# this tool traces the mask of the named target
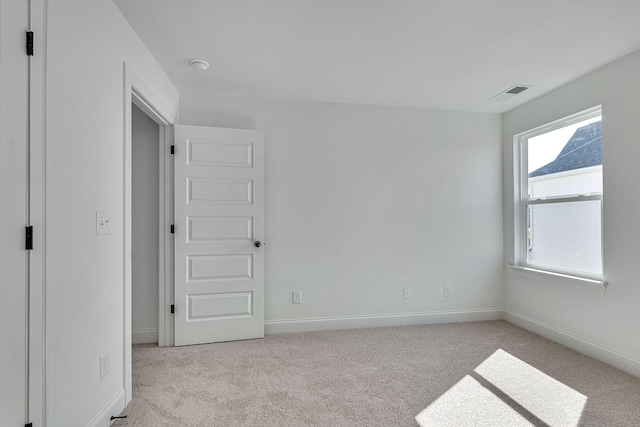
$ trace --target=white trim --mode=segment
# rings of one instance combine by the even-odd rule
[[[46,150],[45,135],[46,113],[45,109],[46,63],[47,0],[30,0],[29,5],[29,30],[34,32],[34,55],[29,58],[29,210],[29,222],[34,228],[34,248],[29,254],[29,327],[28,336],[29,340],[28,381],[28,421],[37,426],[46,426],[47,398],[46,377],[47,350],[46,329],[46,288],[45,284],[46,256],[46,220]]]
[[[593,342],[586,339],[532,318],[515,312],[511,310],[504,310],[504,320],[540,335],[565,346],[636,376],[640,377],[640,360],[602,345]]]
[[[131,120],[131,106],[133,102],[162,127],[161,134],[165,135],[169,126],[178,120],[154,92],[149,89],[141,79],[125,61],[123,67],[124,92],[123,143],[123,162],[124,166],[123,189],[123,286],[123,305],[124,309],[123,334],[123,379],[125,398],[125,406],[132,400],[132,357],[131,353],[132,337],[131,309],[132,247],[131,212],[132,206],[131,193],[132,189]],[[164,200],[164,181],[160,181],[161,200]],[[164,218],[164,209],[159,211],[160,218]],[[159,261],[164,265],[164,258],[159,257]],[[159,329],[163,329],[164,325],[159,324]],[[159,237],[164,241],[164,235]]]
[[[158,343],[158,329],[140,329],[138,330],[132,330],[132,344],[141,344],[154,343]]]
[[[122,413],[126,406],[125,401],[125,393],[124,389],[120,389],[105,406],[94,418],[88,425],[88,427],[109,427],[111,424],[111,416],[117,416]]]
[[[135,95],[130,100],[160,125],[170,125],[177,122],[177,118],[173,115],[171,110],[165,106],[161,99],[154,94],[146,85],[140,77],[124,62],[125,72],[125,78],[129,86],[130,92]]]
[[[166,126],[159,126],[158,153],[158,220],[158,283],[158,332],[162,332],[162,338],[158,334],[155,341],[161,346],[165,346],[165,322],[166,312],[164,308],[166,305],[165,282],[168,278],[165,274],[166,253],[167,243],[166,237],[168,234],[166,229],[168,222],[166,218],[165,202],[165,158],[168,154],[165,150],[165,136],[167,133]],[[133,336],[132,341],[134,344],[143,342],[137,342]]]
[[[600,279],[595,279],[561,273],[528,267],[513,265],[508,265],[513,271],[516,276],[526,279],[539,281],[556,285],[562,285],[576,289],[582,290],[586,288],[604,295],[609,284],[605,281]]]
[[[172,346],[174,341],[173,336],[173,317],[169,315],[169,308],[173,301],[173,240],[167,229],[168,225],[173,223],[173,180],[172,157],[169,152],[173,140],[172,123],[167,120],[162,112],[156,109],[152,103],[143,93],[144,89],[140,90],[135,86],[144,87],[142,83],[136,82],[131,85],[132,102],[159,125],[159,172],[158,181],[159,185],[158,222],[158,243],[159,294],[158,305],[159,310],[158,329],[158,337],[155,342],[160,346]]]
[[[159,325],[158,346],[174,346],[174,318],[169,311],[174,299],[173,285],[174,279],[173,270],[174,266],[173,255],[174,248],[173,236],[168,232],[167,227],[174,222],[173,175],[173,156],[169,154],[173,139],[173,130],[168,126],[160,126],[159,186],[159,277]]]
[[[529,199],[523,201],[522,203],[526,206],[533,205],[552,204],[569,203],[591,201],[602,201],[602,194],[600,193],[598,194],[583,194],[568,196],[557,196]]]
[[[350,329],[397,326],[444,323],[496,320],[502,319],[503,310],[495,308],[479,309],[424,312],[346,316],[312,318],[265,320],[265,334],[279,333]]]
[[[548,272],[552,275],[559,273],[570,278],[583,279],[570,271],[552,271],[542,267],[528,263],[527,258],[528,248],[527,229],[526,231],[528,206],[542,204],[574,202],[592,200],[602,200],[602,194],[585,194],[529,199],[528,194],[529,179],[528,175],[528,151],[526,147],[527,141],[532,138],[568,126],[603,115],[602,105],[598,105],[571,115],[517,134],[513,135],[513,147],[514,203],[513,207],[514,231],[514,245],[511,251],[512,266],[539,272]],[[601,242],[604,242],[604,229],[601,223]],[[603,265],[604,251],[601,247],[601,265]],[[593,279],[585,274],[584,281]],[[605,287],[607,282],[601,280]]]
[[[597,117],[602,115],[602,105],[597,105],[562,118],[533,128],[519,133],[515,136],[520,139],[525,138],[529,139],[546,133],[584,121]]]

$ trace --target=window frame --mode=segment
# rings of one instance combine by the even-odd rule
[[[569,195],[529,198],[528,163],[528,150],[527,143],[529,139],[592,118],[603,115],[602,106],[598,105],[574,114],[514,135],[514,224],[514,263],[513,267],[526,270],[554,275],[559,275],[574,279],[583,280],[591,283],[596,282],[605,286],[608,284],[604,280],[604,248],[603,193],[588,193]],[[600,264],[603,272],[601,275],[567,269],[557,269],[528,262],[528,254],[530,242],[528,221],[529,207],[544,204],[559,204],[584,201],[600,201],[600,231],[601,239]]]

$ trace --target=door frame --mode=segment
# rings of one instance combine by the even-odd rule
[[[28,157],[29,161],[28,180],[29,191],[28,198],[28,223],[34,227],[33,249],[28,253],[28,323],[27,327],[28,339],[27,387],[28,391],[27,402],[28,422],[38,426],[46,426],[47,400],[48,391],[46,387],[47,339],[46,333],[47,313],[46,288],[45,284],[46,262],[45,220],[46,216],[46,140],[45,136],[46,114],[45,93],[46,71],[46,40],[47,0],[30,0],[29,5],[29,31],[33,31],[34,43],[34,55],[29,57],[29,81],[28,140],[29,148]]]
[[[126,61],[123,65],[124,73],[124,145],[123,149],[124,163],[124,183],[123,240],[124,250],[123,305],[124,309],[123,334],[124,338],[123,347],[123,380],[125,391],[125,406],[132,400],[132,357],[131,326],[132,308],[131,304],[132,294],[132,166],[132,102],[159,125],[159,230],[159,249],[158,253],[159,269],[159,320],[158,329],[160,346],[173,345],[173,326],[172,317],[168,315],[168,308],[173,301],[172,291],[173,287],[173,243],[168,228],[173,218],[172,208],[173,198],[171,158],[169,151],[172,141],[172,125],[176,123],[177,119],[154,92],[150,89]]]

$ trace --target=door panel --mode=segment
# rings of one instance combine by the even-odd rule
[[[243,180],[191,178],[187,178],[189,191],[187,203],[217,203],[240,204],[251,205],[253,197],[253,180]]]
[[[249,217],[190,217],[188,224],[188,236],[189,242],[198,241],[243,240],[252,240],[253,230],[253,218]]]
[[[264,236],[264,138],[261,132],[255,131],[176,125],[175,133],[175,345],[183,345],[264,337],[264,246],[254,246],[254,240],[262,241]]]
[[[192,295],[188,297],[188,320],[210,319],[225,317],[249,317],[253,315],[253,309],[252,292],[232,292],[228,293],[221,293]]]
[[[252,279],[253,260],[252,254],[243,254],[233,255],[226,254],[226,255],[188,256],[189,264],[189,272],[188,276],[190,281],[203,280],[207,280],[211,281],[218,280],[238,279],[242,280],[247,279]]]
[[[10,426],[24,425],[27,417],[27,318],[27,253],[25,249],[25,228],[27,224],[28,124],[27,120],[28,108],[27,100],[28,58],[25,53],[25,32],[28,27],[29,3],[21,0],[1,0],[0,5],[0,217],[0,299],[3,303],[0,313],[0,396],[0,424]]]

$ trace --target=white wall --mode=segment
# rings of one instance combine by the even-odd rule
[[[123,403],[124,371],[123,254],[124,142],[124,91],[123,62],[127,63],[168,108],[177,113],[178,93],[111,0],[53,0],[48,2],[46,60],[46,262],[47,404],[49,426],[85,426],[94,421],[105,426],[103,418],[94,418],[109,406]],[[112,211],[112,234],[97,236],[95,232],[95,214],[98,209]],[[107,352],[111,354],[111,373],[100,381],[100,355]]]
[[[134,105],[132,109],[132,257],[132,343],[158,343],[159,269],[158,252],[159,208],[159,125]]]
[[[0,294],[0,301],[4,302],[0,315],[0,425],[24,425],[27,406],[25,399],[28,385],[26,380],[27,366],[27,306],[29,302],[26,290],[29,280],[27,274],[27,257],[25,251],[24,225],[38,222],[28,217],[27,202],[27,162],[31,160],[27,142],[28,138],[29,122],[27,117],[29,94],[29,61],[24,51],[24,29],[29,23],[29,5],[25,1],[1,1],[0,6]],[[39,254],[28,257],[36,260]],[[39,243],[39,235],[33,241]]]
[[[502,287],[502,217],[500,115],[306,102],[286,102],[215,97],[200,93],[181,93],[181,123],[265,130],[266,144],[266,306],[267,331],[391,324],[399,319],[354,321],[336,318],[334,322],[277,322],[286,319],[313,319],[406,313],[481,310],[464,319],[483,318],[485,309],[500,308]],[[291,301],[291,290],[301,290],[303,303],[295,306]],[[405,322],[438,321],[436,317],[404,317]],[[443,284],[453,284],[453,298],[443,298]],[[402,287],[412,287],[412,299],[402,299]],[[439,320],[464,318],[444,316]],[[501,315],[490,311],[489,317]]]
[[[506,298],[507,318],[632,372],[640,376],[640,340],[636,339],[640,322],[640,289],[636,268],[640,254],[638,239],[640,235],[640,200],[637,196],[640,170],[637,165],[640,154],[640,129],[638,125],[640,98],[640,50],[606,66],[540,98],[503,115],[505,222],[505,254],[507,263],[513,262],[513,135],[599,104],[603,105],[603,174],[604,190],[603,223],[604,277],[610,284],[606,294],[587,285],[580,286],[551,281],[537,276],[524,277],[509,267],[506,271]]]

